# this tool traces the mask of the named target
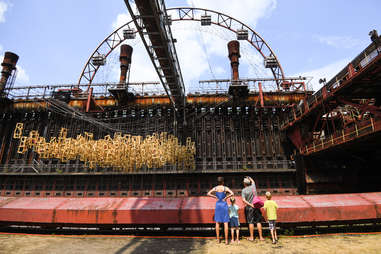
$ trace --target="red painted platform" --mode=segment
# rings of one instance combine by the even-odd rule
[[[36,224],[43,223],[84,225],[129,224],[206,224],[213,223],[215,199],[207,197],[161,198],[83,198],[52,197],[47,198],[27,197],[0,197],[0,223]],[[278,204],[278,222],[285,223],[336,222],[345,221],[376,220],[381,219],[381,192],[375,193],[345,194],[319,195],[281,196],[272,197]],[[239,212],[241,222],[245,223],[242,199],[237,196],[237,205],[241,208]]]

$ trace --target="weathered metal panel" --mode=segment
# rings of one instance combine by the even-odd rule
[[[313,208],[300,196],[273,196],[273,200],[277,202],[279,208],[278,213],[278,222],[291,223],[306,222],[315,221],[316,215]],[[262,208],[263,215],[265,213]]]
[[[64,198],[37,198],[31,197],[29,198],[15,198],[11,201],[4,204],[1,201],[0,206],[0,221],[13,222],[39,223],[50,223],[54,222],[55,212],[55,208],[64,203],[68,200]]]
[[[86,224],[117,224],[115,213],[120,205],[126,200],[122,198],[66,198],[67,202],[62,205],[56,209],[54,221],[56,223],[63,223]]]
[[[213,219],[215,206],[215,199],[205,197],[161,198],[54,198],[40,198],[24,197],[14,198],[0,197],[0,222],[37,223],[82,224],[146,224],[150,225],[157,224],[205,224],[214,223]],[[305,196],[275,196],[274,200],[278,203],[279,208],[278,215],[278,222],[287,223],[334,222],[345,221],[371,220],[380,219],[381,193],[363,193],[361,194],[321,195]],[[237,197],[237,204],[240,208],[239,213],[241,222],[245,223],[244,208],[241,198]]]
[[[377,218],[381,218],[381,193],[379,192],[375,192],[371,193],[361,193],[358,195],[365,199],[371,202],[372,203],[374,203],[377,215]]]
[[[337,221],[354,220],[369,219],[373,219],[377,218],[374,202],[371,202],[365,199],[358,194],[336,194],[332,195],[310,195],[302,196],[302,198],[312,206],[315,210],[314,221]]]
[[[116,221],[121,224],[180,224],[181,222],[179,218],[181,211],[181,205],[183,198],[127,198],[117,210],[116,215]]]

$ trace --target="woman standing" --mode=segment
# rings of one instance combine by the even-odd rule
[[[217,180],[218,185],[211,189],[206,195],[217,199],[215,211],[214,219],[216,223],[216,233],[217,241],[220,242],[219,235],[220,223],[224,223],[224,227],[225,243],[228,244],[228,225],[229,219],[228,206],[226,201],[229,197],[233,196],[233,193],[228,187],[224,186],[224,178],[222,177],[218,177]]]

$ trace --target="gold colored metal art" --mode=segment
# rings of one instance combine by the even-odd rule
[[[134,136],[117,132],[113,136],[107,135],[102,139],[94,140],[94,133],[85,132],[74,138],[67,137],[67,128],[61,128],[58,137],[52,137],[49,142],[44,137],[40,137],[38,131],[32,130],[28,136],[22,136],[23,127],[23,123],[17,123],[14,133],[14,139],[20,139],[17,153],[23,154],[29,149],[33,149],[43,159],[58,159],[62,162],[79,159],[85,163],[83,164],[91,169],[98,167],[111,167],[117,171],[133,172],[144,167],[149,168],[160,168],[168,164],[189,170],[195,169],[195,144],[188,136],[185,146],[180,144],[178,138],[171,134],[164,132],[160,133],[154,133],[143,138],[142,136]]]

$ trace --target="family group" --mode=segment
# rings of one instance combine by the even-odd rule
[[[260,208],[264,208],[272,238],[272,243],[276,244],[278,240],[276,229],[277,210],[278,206],[276,202],[272,200],[272,196],[270,192],[266,192],[266,200],[264,203],[257,195],[256,186],[254,181],[251,177],[247,176],[243,180],[244,187],[242,190],[242,201],[245,205],[244,209],[246,221],[249,227],[249,236],[246,240],[254,241],[254,226],[256,223],[260,240],[264,241],[262,233],[262,223],[265,221]],[[220,242],[220,223],[224,224],[225,243],[229,245],[228,234],[228,229],[229,223],[231,228],[231,243],[239,243],[240,236],[239,235],[239,226],[240,226],[238,213],[239,207],[236,203],[233,192],[228,187],[224,185],[224,177],[218,177],[217,180],[218,185],[210,190],[207,195],[216,199],[217,199],[215,210],[214,220],[216,223],[216,233],[217,241]],[[230,200],[231,205],[228,205],[227,200]]]

